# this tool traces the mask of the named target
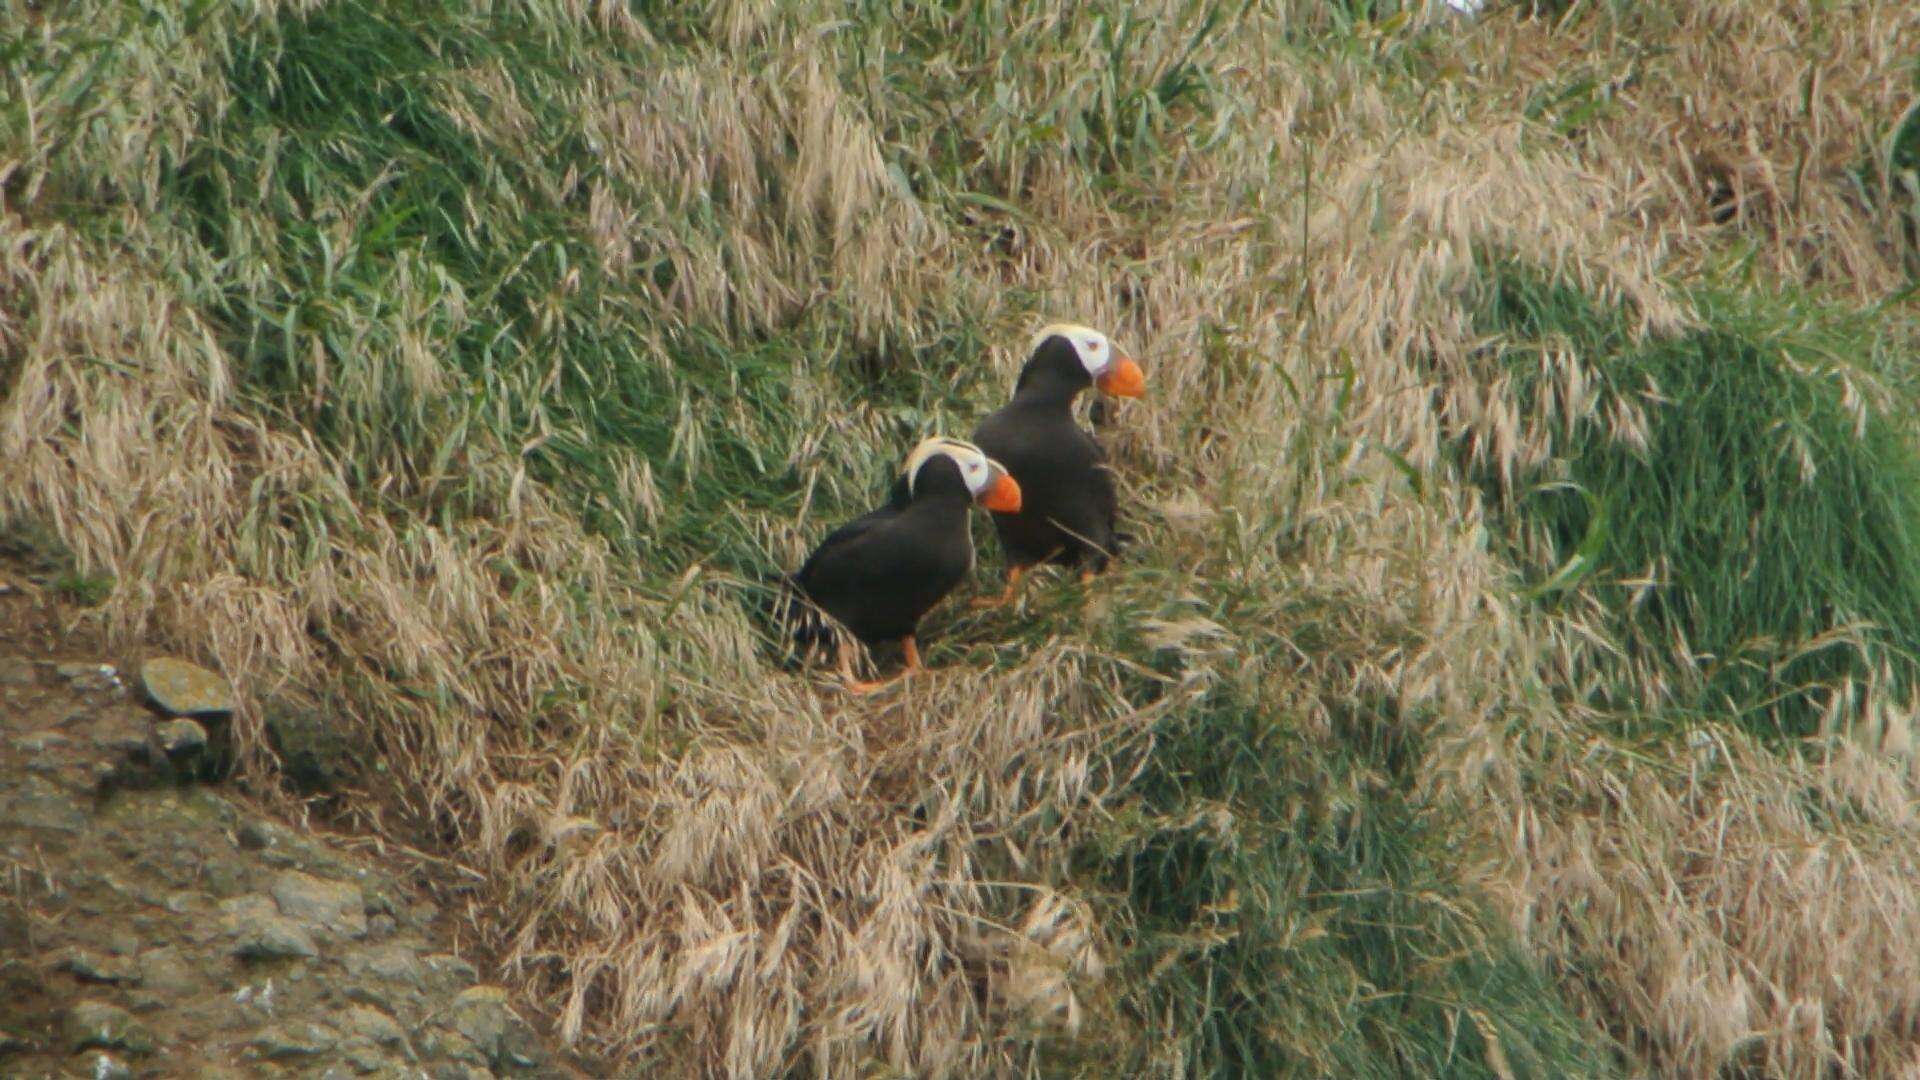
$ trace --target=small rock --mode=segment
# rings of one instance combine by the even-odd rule
[[[380,1045],[387,1046],[395,1045],[404,1041],[404,1033],[395,1020],[387,1014],[376,1009],[364,1007],[354,1007],[347,1011],[344,1021],[345,1030],[363,1036]]]
[[[311,928],[324,929],[353,938],[364,937],[367,929],[363,898],[359,885],[329,881],[295,870],[285,870],[275,877],[270,890],[283,915],[301,922]]]
[[[56,666],[56,673],[76,689],[82,691],[93,691],[115,689],[120,685],[117,671],[112,665],[95,662],[61,663]]]
[[[368,921],[368,937],[376,940],[388,937],[397,932],[397,925],[394,919],[389,915],[381,914],[372,916]]]
[[[198,982],[196,972],[177,948],[165,947],[144,952],[138,959],[141,983],[147,990],[165,993],[174,993],[191,990]]]
[[[472,987],[460,993],[449,1008],[447,1018],[452,1027],[474,1045],[490,1063],[498,1063],[500,1048],[509,1026],[510,1015],[505,991],[498,987],[482,985]]]
[[[268,823],[256,820],[250,820],[241,824],[235,834],[235,843],[243,849],[251,851],[262,850],[276,845],[280,840],[278,828]]]
[[[433,1080],[494,1080],[494,1074],[484,1067],[456,1062],[438,1066],[432,1074]]]
[[[109,708],[97,718],[91,728],[91,741],[98,747],[124,753],[137,758],[144,758],[150,749],[149,726],[146,718],[130,707]]]
[[[112,1056],[103,1052],[97,1051],[82,1058],[84,1075],[89,1080],[134,1080],[135,1074],[132,1069]]]
[[[452,954],[433,954],[424,958],[425,965],[435,976],[436,981],[444,985],[464,987],[473,984],[477,979],[477,971],[472,964]]]
[[[457,1032],[430,1029],[423,1036],[421,1049],[424,1056],[430,1058],[439,1057],[454,1062],[460,1062],[483,1067],[488,1064],[488,1056],[467,1037]]]
[[[314,958],[319,953],[310,935],[298,923],[275,914],[274,904],[265,898],[255,895],[239,897],[222,902],[221,906],[228,935],[233,938],[233,953],[247,959]]]
[[[318,794],[333,791],[352,778],[367,755],[354,732],[323,711],[303,706],[279,702],[264,708],[263,723],[270,745],[278,756],[285,776],[303,794]]]
[[[161,708],[174,716],[229,716],[233,711],[235,703],[231,686],[224,678],[206,668],[178,659],[158,657],[143,662],[140,672],[142,685],[148,696]]]
[[[307,1023],[295,1025],[276,1025],[263,1030],[249,1044],[271,1060],[322,1054],[333,1048],[339,1042],[336,1034],[319,1024]]]
[[[380,949],[354,953],[345,958],[348,971],[359,976],[370,975],[380,979],[418,988],[422,980],[421,968],[416,952],[407,946],[396,944]]]
[[[18,737],[14,741],[15,748],[24,753],[41,753],[50,748],[67,745],[69,741],[64,735],[53,731],[41,731]]]
[[[123,956],[97,956],[78,949],[70,949],[56,961],[56,968],[70,973],[82,980],[90,982],[123,985],[132,985],[141,982],[141,973],[133,961]]]
[[[544,1069],[548,1064],[548,1056],[532,1028],[515,1017],[501,1043],[500,1056],[505,1065],[523,1069]]]
[[[39,776],[31,776],[9,792],[0,786],[0,824],[62,832],[79,832],[88,824],[89,816],[72,794]]]
[[[209,740],[205,729],[192,719],[178,718],[156,726],[154,730],[168,756],[178,756],[202,750]]]
[[[216,897],[225,898],[235,897],[247,889],[248,876],[244,867],[225,860],[214,859],[208,861],[203,868],[202,877],[205,891]]]
[[[187,914],[196,906],[197,894],[187,891],[177,891],[167,895],[163,902],[164,909],[173,914]]]
[[[363,1042],[356,1042],[346,1049],[344,1055],[347,1062],[361,1073],[371,1073],[388,1063],[387,1058],[374,1047]]]
[[[24,657],[13,656],[0,658],[0,686],[29,686],[37,681],[36,667],[32,661]]]
[[[63,1043],[73,1052],[91,1048],[124,1050],[130,1053],[144,1055],[152,1052],[155,1044],[152,1032],[124,1009],[100,1002],[83,1001],[70,1008],[63,1017],[61,1029]]]

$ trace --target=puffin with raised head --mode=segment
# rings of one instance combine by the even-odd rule
[[[1140,397],[1146,389],[1141,366],[1115,348],[1104,334],[1083,326],[1062,323],[1045,326],[1032,339],[1029,356],[1017,380],[1012,400],[980,423],[973,438],[983,451],[1005,466],[1022,491],[1022,505],[1014,511],[994,511],[991,519],[1008,562],[1006,589],[996,597],[977,601],[975,606],[995,606],[1012,599],[1021,577],[1032,567],[1049,562],[1081,567],[1083,581],[1105,569],[1115,549],[1117,498],[1105,451],[1073,418],[1072,405],[1080,392],[1091,387],[1115,397]]]
[[[910,453],[885,505],[833,530],[788,582],[808,602],[794,624],[794,638],[804,644],[818,643],[832,636],[823,614],[868,646],[901,640],[907,664],[897,679],[921,669],[915,634],[919,619],[967,577],[975,558],[967,514],[972,503],[1001,514],[1020,511],[1023,497],[1020,485],[975,445],[961,440],[936,437],[924,440]],[[838,669],[849,689],[863,694],[893,681],[861,682],[852,673],[850,649],[838,649]]]

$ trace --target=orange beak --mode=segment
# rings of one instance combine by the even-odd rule
[[[1118,397],[1133,398],[1142,396],[1145,392],[1145,378],[1141,367],[1130,357],[1120,356],[1096,380],[1097,388],[1104,393]]]
[[[983,507],[990,511],[1009,514],[1019,512],[1022,506],[1022,494],[1018,483],[1003,470],[996,467],[994,479],[978,500]]]

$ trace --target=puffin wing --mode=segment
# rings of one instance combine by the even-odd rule
[[[785,619],[794,638],[802,644],[820,642],[832,636],[832,630],[821,617],[821,611],[836,597],[844,596],[848,573],[861,564],[860,550],[865,540],[898,516],[899,510],[891,504],[861,516],[836,528],[823,539],[797,571],[786,578],[791,593],[786,608]]]

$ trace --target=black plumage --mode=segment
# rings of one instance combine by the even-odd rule
[[[991,519],[1009,564],[1009,588],[1028,567],[1047,562],[1076,565],[1094,573],[1104,570],[1116,549],[1117,493],[1105,450],[1071,415],[1076,396],[1097,383],[1068,333],[1044,335],[1021,371],[1011,402],[982,421],[972,439],[993,459],[1003,464],[1022,488],[1022,508],[1016,513],[994,513]],[[1109,362],[1132,370],[1120,393],[1138,394],[1138,367],[1123,357]]]
[[[1002,469],[966,444],[942,440],[947,447],[964,447],[965,462],[938,448],[929,452],[893,485],[886,504],[831,531],[788,582],[813,608],[794,620],[794,639],[803,644],[821,642],[833,634],[821,615],[829,617],[867,646],[902,640],[909,670],[919,666],[914,634],[920,618],[965,579],[974,564],[974,552],[967,519],[970,504],[978,499],[987,505],[1018,506],[1019,490]],[[846,654],[841,652],[841,670],[857,689],[877,685],[853,683]],[[963,470],[975,471],[972,484]]]

